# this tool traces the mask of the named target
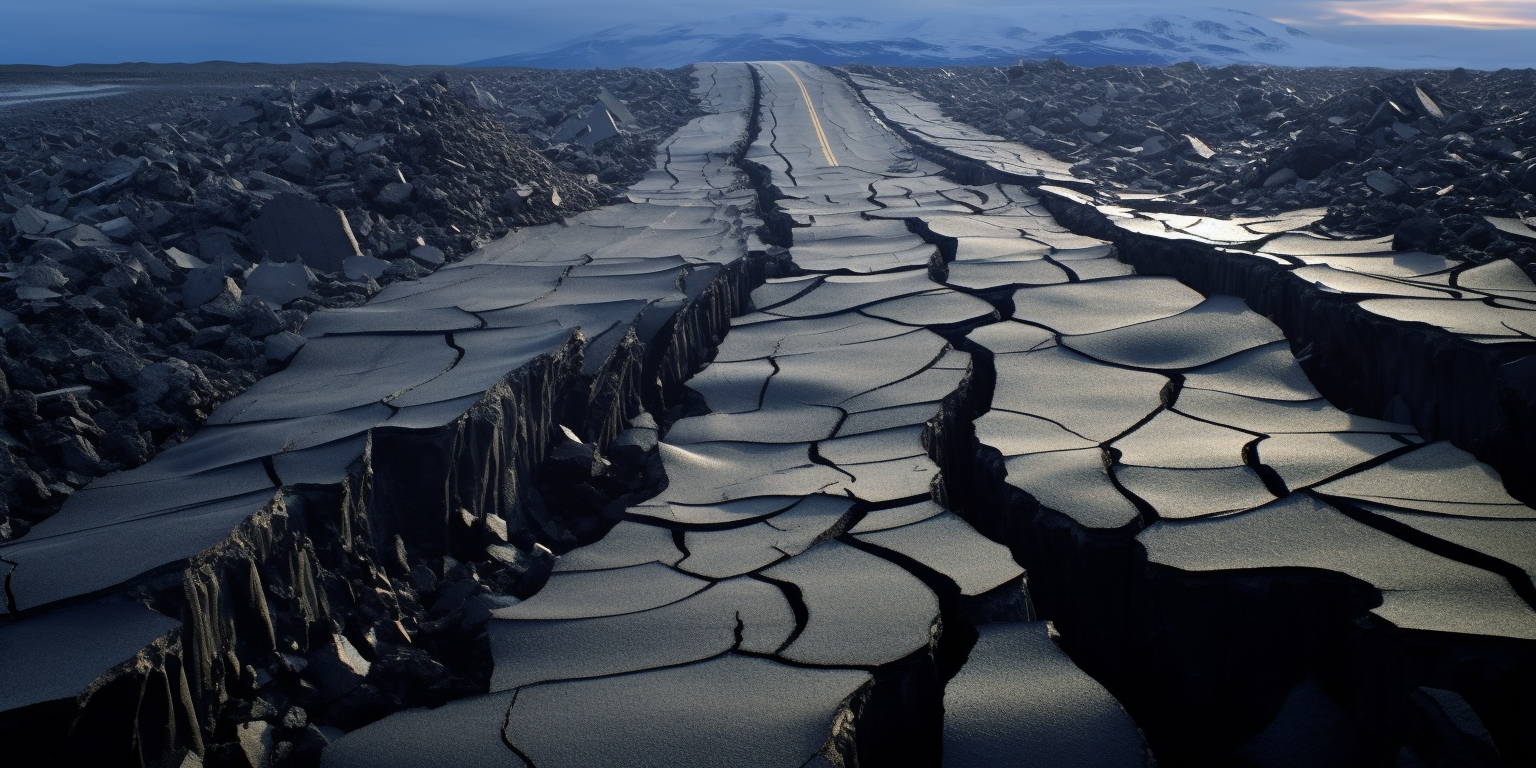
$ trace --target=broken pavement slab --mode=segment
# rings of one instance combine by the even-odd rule
[[[1155,765],[1142,733],[1113,697],[1080,669],[1056,646],[1048,623],[990,624],[978,627],[979,637],[965,665],[945,689],[944,767],[949,768],[1008,768],[1041,765],[1128,768]]]
[[[27,621],[0,625],[0,654],[8,661],[0,670],[0,713],[57,700],[73,699],[106,671],[133,658],[143,648],[182,625],[178,622],[132,602],[105,601],[97,603],[66,608],[37,616]]]

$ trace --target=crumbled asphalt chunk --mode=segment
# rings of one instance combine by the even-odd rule
[[[1230,217],[1264,215],[1305,208],[1328,208],[1319,233],[1353,237],[1394,236],[1405,222],[1429,218],[1445,224],[1431,239],[1414,232],[1404,236],[1422,250],[1479,263],[1508,258],[1536,273],[1536,245],[1499,234],[1484,224],[1483,215],[1511,218],[1536,212],[1536,69],[1480,72],[1232,66],[1210,69],[1190,62],[1166,67],[1077,67],[1053,61],[1001,67],[896,68],[852,66],[849,70],[874,74],[939,104],[949,117],[1073,163],[1073,175],[1111,190],[1162,196],[1173,211]],[[1149,141],[1171,149],[1150,152]]]
[[[418,278],[515,228],[552,221],[607,203],[617,188],[643,177],[656,144],[699,113],[689,71],[574,71],[484,70],[444,73],[419,68],[198,70],[134,71],[138,87],[123,95],[96,100],[8,106],[0,130],[0,316],[6,446],[0,452],[0,542],[21,536],[93,477],[146,462],[156,451],[184,440],[215,407],[289,361],[303,342],[298,327],[317,308],[358,305],[390,281]],[[552,125],[594,106],[622,113],[621,133],[599,143],[553,144]],[[53,425],[66,412],[101,428],[68,435]],[[71,72],[47,76],[99,80],[101,72]],[[321,245],[318,253],[301,252],[304,241]],[[7,73],[21,82],[41,75]]]

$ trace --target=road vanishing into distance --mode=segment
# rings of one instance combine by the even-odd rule
[[[140,468],[95,482],[27,537],[1,548],[13,621],[0,635],[30,669],[0,693],[6,708],[38,705],[86,689],[99,674],[186,624],[107,595],[170,573],[206,591],[224,548],[261,551],[251,519],[318,528],[320,488],[346,489],[335,513],[363,549],[393,550],[396,541],[517,561],[505,535],[518,492],[504,477],[530,467],[562,424],[544,401],[561,380],[584,381],[591,398],[576,441],[654,449],[666,482],[658,494],[631,504],[607,535],[556,557],[547,584],[531,597],[484,596],[492,671],[487,693],[393,714],[340,736],[321,755],[328,768],[408,766],[1101,766],[1279,764],[1309,749],[1340,765],[1391,762],[1418,712],[1476,712],[1506,751],[1529,750],[1536,633],[1536,512],[1509,494],[1494,470],[1452,443],[1422,434],[1403,409],[1371,417],[1335,408],[1313,382],[1291,317],[1235,287],[1188,278],[1199,264],[1257,264],[1277,275],[1263,290],[1327,296],[1329,311],[1358,313],[1357,344],[1408,326],[1474,358],[1532,338],[1536,288],[1520,274],[1301,233],[1321,211],[1242,221],[1203,219],[1087,187],[1061,161],[944,119],[933,106],[878,81],[796,62],[697,65],[698,94],[711,111],[665,143],[654,171],[622,203],[516,233],[419,281],[389,286],[364,307],[316,312],[296,362],[219,408],[194,438]],[[692,390],[685,416],[661,427],[640,408],[685,402],[644,389],[658,382]],[[178,641],[216,658],[244,625]],[[167,686],[213,692],[226,672],[189,672]],[[267,599],[304,600],[297,583]]]

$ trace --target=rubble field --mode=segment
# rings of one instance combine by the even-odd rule
[[[940,105],[947,116],[985,131],[1047,152],[1072,166],[1073,175],[1107,189],[1164,196],[1170,210],[1229,217],[1266,215],[1326,206],[1319,233],[1350,237],[1393,236],[1399,249],[1422,250],[1479,263],[1509,257],[1529,271],[1536,262],[1536,246],[1503,236],[1481,216],[1536,216],[1536,70],[1428,71],[1240,66],[1206,68],[1190,62],[1166,67],[1078,67],[1052,60],[1004,67],[899,68],[854,66],[850,71],[876,75]]]
[[[187,437],[215,407],[286,364],[304,341],[298,330],[314,309],[360,305],[390,282],[418,278],[507,232],[598,207],[646,172],[656,145],[699,112],[687,71],[453,70],[337,65],[327,67],[215,65],[158,69],[126,66],[56,70],[15,67],[0,72],[0,323],[0,393],[5,450],[0,451],[0,542],[23,535],[93,478],[136,466]],[[610,121],[602,135],[587,126],[599,118]]]

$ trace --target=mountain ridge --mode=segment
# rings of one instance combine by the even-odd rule
[[[1204,65],[1259,64],[1290,66],[1435,66],[1433,59],[1392,59],[1317,39],[1302,30],[1245,11],[1211,8],[1187,8],[1167,13],[1147,12],[1145,4],[1042,13],[1013,8],[1011,12],[954,10],[939,14],[890,14],[877,19],[854,15],[769,9],[683,23],[650,22],[620,25],[543,49],[470,62],[467,67],[616,68],[625,67],[672,68],[700,61],[798,59],[826,65],[857,63],[904,66],[986,65],[1055,58],[1079,65],[1164,65],[1191,60]]]

